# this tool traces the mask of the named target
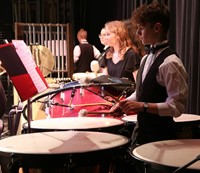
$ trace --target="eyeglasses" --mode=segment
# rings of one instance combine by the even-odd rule
[[[99,34],[99,37],[105,37],[107,35],[105,34]]]
[[[107,34],[99,34],[99,37],[103,37],[110,36],[110,33],[105,33]]]

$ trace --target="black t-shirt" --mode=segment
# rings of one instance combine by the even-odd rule
[[[124,59],[115,64],[113,63],[112,58],[108,59],[105,58],[105,62],[104,66],[108,68],[108,74],[112,77],[127,78],[132,81],[134,81],[133,74],[133,72],[139,68],[141,58],[140,58],[138,54],[133,51],[133,49],[129,48],[124,55]]]

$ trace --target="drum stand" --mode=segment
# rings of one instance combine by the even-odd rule
[[[32,113],[32,106],[31,101],[29,98],[27,101],[27,119],[28,127],[28,131],[26,132],[31,133],[31,127]]]

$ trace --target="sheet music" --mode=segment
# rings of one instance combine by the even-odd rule
[[[33,58],[33,56],[30,50],[23,40],[12,40],[12,42],[16,49],[16,51],[25,67],[32,80],[34,84],[37,89],[38,93],[39,93],[47,89],[47,85],[44,78],[40,72],[38,67],[37,67],[35,62]]]

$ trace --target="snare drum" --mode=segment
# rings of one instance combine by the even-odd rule
[[[101,131],[105,132],[118,133],[119,130],[123,127],[124,123],[124,122],[118,119],[102,117],[67,117],[63,118],[53,118],[47,119],[35,120],[30,122],[30,128],[32,132],[36,132],[53,131],[75,130],[83,131],[87,130],[94,131]],[[26,122],[23,126],[24,131],[25,133],[27,128],[28,130],[28,125]]]
[[[17,173],[20,167],[27,169],[32,168],[36,168],[44,170],[49,173],[58,172],[84,172],[79,170],[82,168],[89,167],[95,165],[103,165],[98,169],[106,169],[106,164],[108,170],[104,172],[109,172],[109,167],[111,160],[127,147],[129,139],[123,136],[109,133],[98,132],[80,131],[65,131],[60,132],[51,132],[35,133],[25,134],[14,136],[0,140],[0,162],[3,166],[5,165],[9,165],[9,172],[13,173]],[[86,169],[84,173],[90,173],[89,169]],[[79,171],[75,171],[78,169]]]
[[[51,97],[51,99],[53,103],[53,105],[49,107],[49,113],[51,117],[51,118],[68,117],[77,117],[80,111],[80,110],[85,109],[90,112],[98,112],[108,110],[110,109],[113,103],[111,101],[107,101],[104,97],[105,97],[103,92],[100,86],[96,85],[92,86],[92,85],[85,86],[81,85],[77,82],[73,82],[69,83],[65,86],[66,90],[62,92],[60,92]],[[89,114],[86,116],[97,116],[97,114]],[[98,116],[104,116],[100,114],[99,114]]]

